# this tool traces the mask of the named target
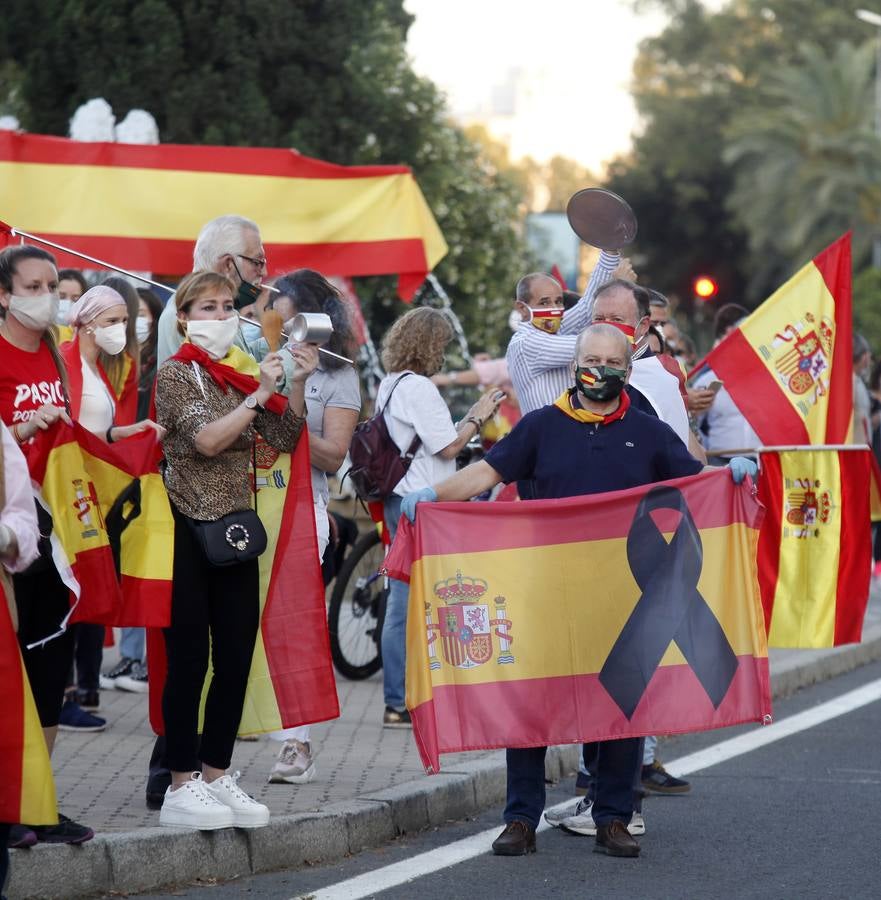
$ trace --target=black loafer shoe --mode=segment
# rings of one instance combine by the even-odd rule
[[[508,824],[492,845],[494,855],[511,856],[518,856],[536,852],[536,843],[535,830],[523,821],[515,820]]]
[[[638,857],[640,853],[640,845],[630,834],[625,823],[619,820],[612,820],[608,825],[598,825],[594,852],[604,853],[611,856],[620,857]]]

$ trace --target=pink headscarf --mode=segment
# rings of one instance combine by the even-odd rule
[[[105,285],[98,285],[87,290],[73,306],[74,314],[73,325],[78,328],[90,322],[103,312],[117,306],[126,306],[125,299],[115,290]]]

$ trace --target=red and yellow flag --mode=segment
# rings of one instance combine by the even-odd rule
[[[141,145],[78,142],[54,137],[0,131],[0,217],[21,229],[131,269],[177,274],[192,270],[193,245],[201,227],[211,219],[234,211],[259,223],[272,275],[305,266],[342,275],[399,274],[399,296],[409,301],[426,276],[447,252],[447,246],[411,170],[405,166],[340,166],[305,157],[290,149],[171,145]],[[77,258],[60,254],[60,265],[79,265]],[[61,196],[78,198],[75,204],[58,203]]]
[[[0,581],[0,678],[4,687],[0,701],[0,773],[0,822],[39,825],[52,825],[58,822],[55,789],[47,748],[9,612],[3,586]]]
[[[319,562],[311,484],[308,434],[305,428],[293,454],[282,453],[259,439],[255,453],[256,471],[252,486],[256,492],[256,509],[268,535],[267,550],[259,557],[261,622],[254,651],[239,733],[254,734],[323,721],[340,716],[330,651],[324,588]],[[155,732],[164,733],[160,699],[165,683],[166,662],[162,634],[151,633],[148,645],[150,680],[150,719]],[[251,357],[234,347],[223,362],[242,374],[258,377],[259,368]]]
[[[567,499],[512,504],[446,503],[419,505],[415,527],[403,519],[386,565],[391,576],[411,580],[407,633],[407,702],[422,760],[429,771],[439,771],[439,753],[488,748],[528,747],[655,734],[697,731],[763,719],[771,712],[766,639],[754,560],[762,511],[748,485],[735,486],[726,470],[629,490]]]
[[[29,461],[33,482],[53,518],[53,553],[62,578],[78,600],[69,620],[120,626],[167,626],[170,621],[171,583],[174,525],[167,496],[157,465],[161,454],[156,436],[152,429],[110,445],[77,424],[72,427],[60,423],[39,435],[29,450]]]
[[[737,406],[765,445],[835,444],[848,442],[851,430],[852,404],[851,236],[849,232],[815,257],[742,322],[739,327],[710,352],[705,360],[724,384]]]
[[[869,595],[872,558],[871,515],[878,494],[873,453],[867,448],[854,447],[845,449],[810,448],[783,450],[762,450],[759,496],[766,509],[758,550],[759,578],[770,647],[788,648],[822,648],[860,641],[863,621]]]

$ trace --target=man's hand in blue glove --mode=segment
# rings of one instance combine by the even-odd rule
[[[732,478],[735,484],[740,484],[744,479],[748,475],[754,479],[758,471],[758,467],[756,463],[749,459],[744,457],[733,457],[729,463]]]
[[[416,508],[417,504],[424,502],[434,502],[438,500],[437,495],[433,488],[429,487],[426,487],[409,493],[402,499],[401,506],[401,511],[411,522],[415,522]]]

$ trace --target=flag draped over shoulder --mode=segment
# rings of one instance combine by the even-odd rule
[[[253,655],[239,733],[252,735],[339,717],[339,707],[331,659],[324,590],[318,555],[311,482],[308,436],[305,426],[293,454],[280,452],[258,437],[252,486],[255,491],[257,511],[267,533],[267,549],[259,558],[260,598],[260,627]],[[151,633],[148,645],[150,680],[150,721],[156,733],[164,733],[161,706],[166,667],[162,634]],[[231,382],[240,385],[242,376],[257,377],[260,369],[251,357],[234,347],[219,365],[233,370]],[[206,686],[213,674],[210,670],[206,678]]]
[[[876,464],[871,449],[854,447],[850,449],[805,448],[801,450],[762,450],[759,496],[766,509],[758,550],[759,578],[770,646],[790,648],[822,648],[860,641],[863,621],[869,595],[872,552],[870,520],[873,501],[877,504]]]
[[[422,760],[428,770],[438,772],[440,753],[474,749],[533,746],[702,730],[762,719],[770,714],[767,650],[754,556],[762,511],[748,484],[735,486],[726,470],[624,491],[565,499],[514,504],[448,503],[419,505],[415,527],[403,519],[386,565],[390,576],[411,580],[407,636],[407,702]]]
[[[232,210],[259,223],[267,257],[277,274],[304,266],[345,276],[399,274],[399,296],[409,301],[426,276],[447,252],[447,246],[410,168],[403,166],[340,166],[306,157],[288,149],[172,145],[141,145],[79,142],[55,137],[0,131],[0,217],[21,229],[131,269],[178,274],[192,270],[192,247],[203,224]],[[78,259],[61,253],[59,265],[81,265]],[[75,196],[78,201],[69,208],[58,202],[59,196]]]
[[[39,434],[28,450],[29,466],[37,496],[53,517],[53,555],[61,577],[77,599],[70,620],[108,625],[165,627],[170,621],[171,583],[174,526],[169,503],[157,465],[160,455],[158,440],[152,429],[110,445],[76,423],[71,427],[62,422]]]
[[[852,404],[851,236],[849,232],[815,257],[742,322],[741,324],[704,358],[725,386],[740,411],[765,445],[846,443],[851,430]]]
[[[58,820],[55,789],[47,748],[9,612],[2,583],[0,583],[0,679],[3,685],[3,696],[0,702],[0,773],[0,822],[13,823],[25,822],[31,825],[56,824]]]

